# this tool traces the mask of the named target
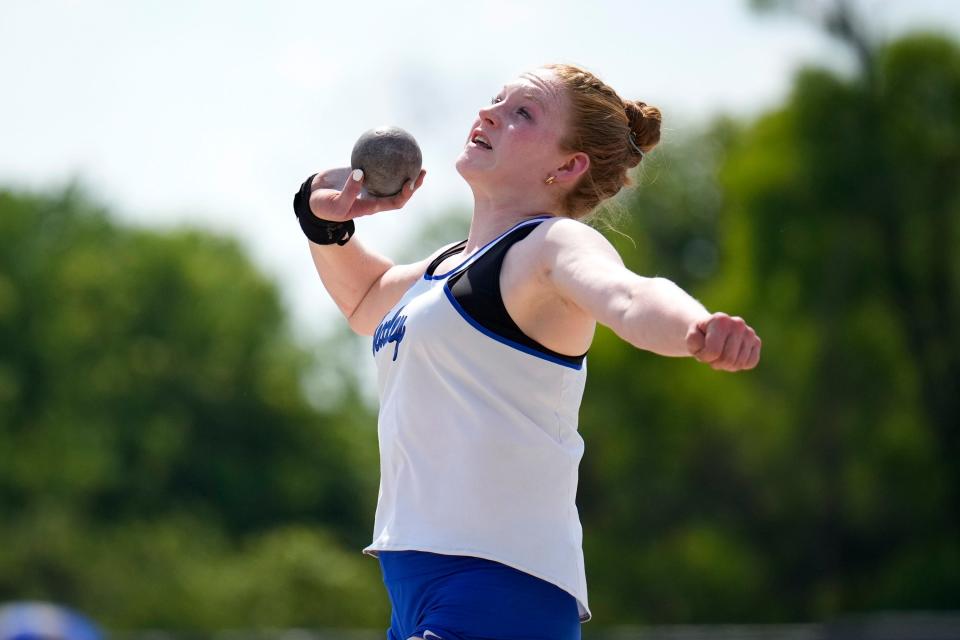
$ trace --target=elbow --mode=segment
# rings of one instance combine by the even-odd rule
[[[350,328],[356,335],[364,337],[370,337],[373,335],[374,331],[370,328],[366,326],[358,326],[350,323]]]
[[[371,325],[370,321],[365,321],[361,314],[356,313],[356,309],[354,312],[346,316],[349,328],[356,334],[360,336],[364,336],[368,337],[373,335],[376,327]]]

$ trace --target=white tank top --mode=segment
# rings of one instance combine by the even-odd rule
[[[515,228],[543,222],[544,216],[519,223],[445,274],[424,274],[385,316],[373,338],[380,402],[378,425],[381,476],[372,543],[362,551],[370,556],[381,550],[416,550],[478,557],[496,561],[548,581],[575,596],[582,622],[590,620],[582,546],[582,530],[575,502],[583,440],[577,430],[578,413],[585,383],[586,365],[566,362],[494,334],[467,315],[450,293],[448,279],[468,267]]]

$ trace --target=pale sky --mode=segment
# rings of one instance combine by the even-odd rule
[[[305,335],[323,335],[336,310],[320,283],[291,208],[292,195],[306,176],[324,168],[348,165],[353,143],[362,132],[380,124],[401,125],[419,140],[428,174],[424,186],[403,210],[361,219],[356,225],[367,245],[389,256],[415,233],[419,223],[451,207],[470,210],[473,197],[453,166],[478,109],[518,73],[547,62],[573,62],[594,72],[627,99],[640,99],[663,110],[664,143],[716,113],[756,114],[782,100],[798,65],[814,62],[844,68],[847,54],[802,20],[750,13],[745,0],[469,2],[440,1],[270,2],[4,0],[0,8],[0,185],[44,189],[78,178],[124,222],[161,228],[186,224],[237,237],[260,267],[279,283],[297,329]],[[960,3],[955,0],[860,0],[876,32],[890,37],[915,27],[932,27],[960,35]]]

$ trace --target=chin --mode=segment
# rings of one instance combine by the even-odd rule
[[[486,182],[484,177],[481,173],[476,171],[467,163],[465,167],[459,161],[456,165],[457,171],[475,195],[478,193],[478,188],[483,188],[480,186]]]
[[[466,155],[466,153],[461,153],[455,161],[455,168],[460,175],[469,181],[469,176],[478,174],[478,171],[473,167],[472,167],[469,159]]]

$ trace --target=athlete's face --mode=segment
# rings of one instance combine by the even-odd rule
[[[541,184],[565,159],[558,144],[566,129],[568,102],[562,86],[551,71],[543,69],[523,74],[507,84],[494,95],[489,104],[481,108],[468,133],[463,150],[456,162],[457,171],[474,187],[503,189],[511,187],[528,188],[535,184]],[[490,148],[473,141],[479,129]]]

